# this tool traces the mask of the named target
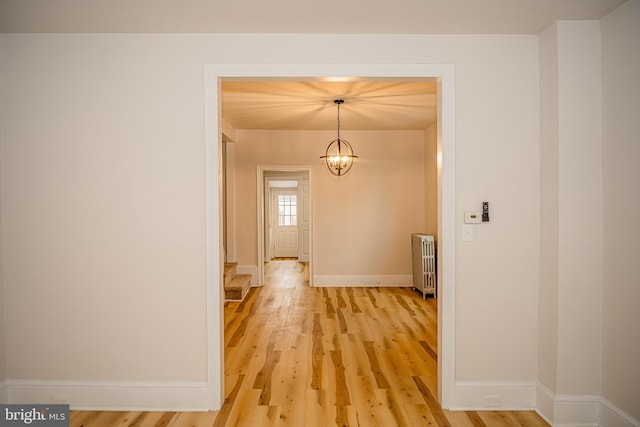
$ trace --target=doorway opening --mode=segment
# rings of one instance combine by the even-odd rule
[[[290,258],[306,264],[311,277],[313,269],[312,254],[312,167],[270,166],[258,166],[257,171],[257,209],[256,216],[258,220],[258,286],[264,285],[264,265],[276,258]]]
[[[206,101],[206,138],[207,242],[207,288],[208,345],[209,387],[211,398],[211,409],[219,409],[224,398],[224,343],[221,293],[222,261],[221,205],[219,164],[221,156],[220,81],[226,79],[280,80],[305,78],[311,80],[323,79],[327,76],[348,76],[340,78],[359,78],[350,76],[364,76],[373,79],[405,79],[409,80],[432,79],[438,83],[438,163],[439,167],[438,204],[438,254],[438,289],[438,400],[445,409],[456,403],[452,397],[455,386],[455,257],[454,139],[453,135],[454,99],[454,71],[452,65],[404,64],[368,64],[318,65],[304,64],[283,66],[258,64],[239,65],[207,65],[205,71]],[[264,241],[258,248],[260,262],[264,259]],[[310,253],[313,259],[313,242]],[[264,263],[258,262],[259,268]]]

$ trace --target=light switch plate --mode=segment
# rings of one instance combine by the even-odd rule
[[[462,233],[462,240],[466,242],[470,242],[473,241],[473,225],[468,224],[464,224],[463,226]]]

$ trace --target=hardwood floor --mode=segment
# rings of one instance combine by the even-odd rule
[[[532,411],[514,412],[451,412],[442,410],[437,402],[437,374],[436,305],[433,299],[423,299],[419,293],[405,288],[308,288],[308,265],[289,260],[269,263],[265,269],[265,287],[251,289],[244,301],[225,303],[225,403],[220,411],[195,413],[151,412],[105,412],[71,411],[70,426],[275,426],[429,426],[478,427],[549,426]]]

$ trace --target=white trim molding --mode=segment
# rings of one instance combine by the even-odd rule
[[[455,291],[455,215],[455,66],[451,64],[380,63],[376,64],[204,64],[205,92],[205,114],[206,220],[207,297],[208,383],[211,399],[210,408],[216,410],[221,407],[224,399],[223,381],[224,377],[223,302],[221,248],[219,173],[219,147],[222,137],[220,121],[220,97],[221,81],[226,78],[244,78],[260,80],[301,78],[315,79],[334,77],[389,78],[436,81],[438,85],[438,116],[439,144],[442,149],[440,158],[441,172],[441,203],[439,203],[438,228],[442,230],[440,240],[441,246],[438,309],[438,397],[443,408],[449,409],[452,405],[455,382]],[[311,270],[315,263],[313,251],[311,252],[310,277],[316,277]],[[263,248],[258,248],[259,256]]]
[[[266,228],[264,211],[265,209],[265,172],[297,172],[307,177],[309,181],[310,191],[310,216],[311,224],[310,233],[309,262],[308,266],[310,279],[314,277],[314,268],[315,264],[314,255],[314,203],[313,199],[314,195],[314,183],[313,166],[305,165],[257,165],[256,180],[256,190],[257,248],[257,259],[266,261],[265,256],[265,239],[264,232]],[[255,286],[264,286],[264,264],[260,262],[257,266],[257,281]],[[315,286],[311,282],[310,286]]]
[[[602,397],[600,400],[600,427],[640,427],[640,420],[636,419],[622,410],[612,403]]]
[[[536,387],[536,393],[535,410],[548,424],[552,425],[554,410],[555,402],[553,393],[545,386],[537,382]]]
[[[535,406],[535,398],[536,382],[498,381],[475,382],[467,381],[456,381],[454,391],[455,397],[451,410],[532,410]]]
[[[206,323],[207,356],[207,387],[209,399],[208,409],[219,410],[222,406],[224,399],[224,337],[223,333],[224,317],[224,258],[221,196],[222,176],[221,158],[222,154],[222,130],[220,125],[221,113],[221,99],[218,95],[221,87],[221,82],[209,68],[205,65],[204,76],[204,90],[205,138],[204,142],[205,162],[205,213],[206,299],[207,318]]]
[[[536,387],[536,411],[550,424],[555,427],[599,427],[599,405],[600,397],[592,395],[561,395],[555,394],[548,388],[542,384],[538,383]]]
[[[314,286],[319,287],[412,287],[412,275],[316,275],[313,280]]]
[[[640,421],[634,418],[607,400],[598,395],[557,395],[544,385],[538,383],[536,389],[536,412],[550,424],[554,427],[640,427]]]
[[[211,405],[208,382],[116,382],[62,381],[8,380],[8,403],[68,403],[72,409],[79,410],[157,411],[207,411]]]

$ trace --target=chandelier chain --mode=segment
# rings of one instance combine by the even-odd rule
[[[340,108],[341,102],[336,102],[337,104],[337,137],[339,141],[340,139]]]

